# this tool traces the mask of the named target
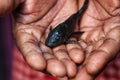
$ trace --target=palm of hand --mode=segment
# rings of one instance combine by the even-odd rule
[[[118,26],[120,21],[117,12],[111,13],[111,9],[106,9],[110,7],[109,6],[105,7],[103,3],[95,1],[91,1],[88,9],[84,15],[79,25],[82,31],[86,32],[79,38],[84,40],[85,42],[81,43],[81,47],[79,44],[69,44],[60,46],[53,49],[47,48],[44,44],[46,38],[48,33],[49,33],[50,25],[56,26],[58,24],[64,20],[69,16],[75,12],[76,12],[77,8],[75,0],[68,1],[70,0],[61,0],[57,1],[53,0],[48,0],[48,4],[45,4],[46,2],[41,0],[34,2],[33,0],[33,2],[29,0],[25,2],[25,3],[17,15],[16,24],[14,28],[14,33],[17,43],[18,46],[23,54],[23,55],[30,66],[37,70],[42,70],[46,68],[47,71],[54,75],[59,76],[63,76],[67,75],[68,77],[72,77],[76,75],[77,69],[76,70],[77,67],[75,63],[79,63],[79,64],[83,62],[83,65],[80,65],[79,71],[76,77],[76,79],[82,75],[81,79],[86,80],[82,77],[87,76],[91,76],[87,74],[89,74],[93,75],[98,73],[110,59],[114,57],[119,49],[120,40],[120,36],[119,31],[120,33],[120,29]],[[59,20],[60,16],[66,17],[61,20]],[[63,16],[64,12],[66,12],[66,16]],[[43,7],[39,4],[44,4]],[[93,14],[94,11],[96,15]],[[103,5],[102,7],[100,6]],[[114,16],[116,17],[111,17]]]

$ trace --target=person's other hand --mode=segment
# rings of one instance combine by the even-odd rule
[[[83,57],[84,59],[83,63],[79,65],[79,70],[74,80],[94,80],[94,79],[113,58],[115,58],[115,57],[120,49],[120,1],[118,0],[90,0],[89,6],[81,21],[80,22],[80,30],[84,32],[84,34],[79,38],[81,39],[85,41],[86,42],[81,43],[82,50],[84,55]],[[74,60],[73,61],[77,62],[76,59],[77,56],[80,52],[79,45],[77,44],[69,44],[68,43],[67,48],[69,55],[73,55],[70,57]],[[81,1],[83,0],[79,0],[79,4],[81,7]]]

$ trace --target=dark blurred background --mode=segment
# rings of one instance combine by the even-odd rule
[[[12,68],[11,69],[12,65],[12,61],[11,63],[12,59],[12,53],[13,49],[12,40],[12,31],[11,33],[12,29],[11,31],[12,26],[11,28],[11,22],[9,16],[5,16],[7,17],[0,17],[0,80],[10,80]]]

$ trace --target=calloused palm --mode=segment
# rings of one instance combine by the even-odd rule
[[[14,26],[13,30],[17,45],[19,48],[25,59],[29,65],[33,68],[37,70],[45,70],[55,76],[61,77],[62,76],[74,77],[76,74],[75,80],[89,80],[93,79],[96,74],[101,71],[101,70],[111,59],[115,57],[117,52],[119,51],[120,45],[120,9],[118,9],[120,6],[119,4],[113,4],[115,3],[119,3],[119,1],[107,0],[90,0],[89,6],[87,10],[81,19],[80,24],[80,30],[84,32],[80,38],[78,39],[82,39],[85,41],[80,44],[72,44],[62,45],[55,48],[51,49],[45,46],[44,43],[48,34],[50,30],[50,27],[54,28],[56,25],[62,22],[78,10],[77,7],[81,7],[84,1],[82,0],[76,1],[78,0],[26,0],[22,5],[18,7],[14,13],[15,22],[15,28]],[[77,67],[76,63],[79,64],[79,70],[77,74]],[[77,38],[72,38],[75,39]]]
[[[67,50],[63,44],[63,46],[52,49],[49,48],[44,45],[45,40],[50,30],[51,25],[53,27],[54,27],[66,19],[71,15],[77,11],[77,7],[76,2],[75,0],[37,0],[26,0],[22,5],[18,7],[14,13],[15,22],[14,20],[15,25],[13,29],[13,30],[17,45],[19,48],[25,59],[30,66],[35,69],[40,71],[41,70],[45,70],[52,74],[60,77],[61,76],[65,76],[66,74],[70,77],[71,77],[75,76],[77,68],[74,62],[70,60],[70,58],[67,54]],[[69,5],[70,4],[72,5]],[[63,15],[64,14],[66,15]],[[72,69],[74,70],[71,70]]]
[[[98,75],[105,66],[106,65],[115,57],[120,49],[120,8],[117,7],[120,7],[120,1],[106,0],[90,0],[89,8],[88,9],[80,22],[81,23],[80,25],[81,31],[86,32],[79,38],[82,39],[86,42],[82,43],[81,42],[82,50],[83,52],[84,50],[84,58],[85,58],[83,63],[79,67],[79,71],[75,79],[76,80],[92,80],[94,79],[96,75]],[[73,54],[74,53],[75,56],[78,56],[73,52],[75,51],[71,52],[70,50],[69,54]],[[69,44],[68,48],[70,46]],[[75,60],[75,58],[72,59]],[[78,0],[80,1],[82,0]]]

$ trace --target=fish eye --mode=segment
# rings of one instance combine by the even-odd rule
[[[57,31],[56,34],[55,32],[53,36],[52,34],[51,41],[53,43],[57,43],[55,42],[61,41],[61,36]]]
[[[61,34],[60,36],[59,32],[56,32],[54,36],[55,40],[61,40]]]
[[[56,40],[60,40],[60,36],[56,36],[55,40],[56,38]]]

